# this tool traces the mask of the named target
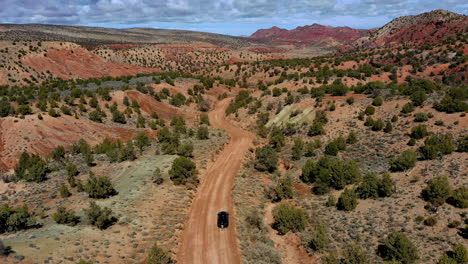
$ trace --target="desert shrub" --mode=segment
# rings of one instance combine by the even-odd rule
[[[355,99],[352,97],[348,97],[346,100],[346,102],[350,105],[352,105],[354,103]]]
[[[381,106],[383,103],[383,98],[380,96],[377,97],[373,99],[375,100],[372,101],[372,105],[375,106]]]
[[[371,262],[370,258],[367,253],[360,245],[356,244],[347,244],[345,247],[343,254],[343,259],[342,264],[370,264]]]
[[[120,150],[118,154],[118,160],[121,161],[130,160],[134,160],[137,158],[133,144],[134,143],[130,140],[128,140],[126,144],[120,148]],[[139,144],[143,144],[141,146],[145,145],[144,144],[144,142],[140,142]]]
[[[404,233],[398,232],[394,232],[389,234],[385,240],[378,247],[378,255],[387,261],[399,261],[403,264],[408,264],[415,263],[419,258],[417,249],[413,243],[408,239]]]
[[[170,124],[174,129],[175,132],[179,133],[184,134],[187,132],[186,123],[183,117],[177,116],[172,119]]]
[[[391,122],[389,121],[387,121],[383,130],[385,133],[388,133],[392,131],[393,130],[393,126]]]
[[[460,152],[468,152],[468,135],[463,135],[465,136],[460,136],[457,141],[457,151]]]
[[[125,116],[124,113],[121,112],[116,109],[117,110],[112,111],[112,121],[118,123],[125,124],[126,122]]]
[[[273,226],[279,233],[279,234],[283,235],[290,231],[294,232],[298,232],[304,230],[306,225],[307,217],[305,212],[301,209],[295,207],[295,206],[285,203],[281,203],[274,208],[272,214],[273,212],[274,221]]]
[[[11,253],[13,252],[11,248],[12,247],[7,246],[6,247],[0,239],[0,256],[7,256]]]
[[[328,197],[327,202],[326,201],[325,206],[329,207],[333,207],[336,206],[337,201],[334,195],[330,194]]]
[[[302,170],[301,179],[307,183],[316,183],[317,186],[325,189],[324,192],[319,193],[325,193],[327,188],[332,187],[336,189],[342,189],[349,184],[355,183],[359,180],[361,176],[359,167],[355,161],[344,161],[324,156],[317,162],[311,160],[307,161]]]
[[[29,115],[33,113],[31,107],[27,104],[23,104],[25,105],[19,105],[17,109],[17,112],[22,115]]]
[[[275,185],[271,186],[266,189],[266,195],[268,199],[269,199],[273,202],[278,202],[284,199],[289,199],[293,197],[293,194],[292,179],[288,177],[282,177],[277,181]]]
[[[12,208],[5,204],[0,208],[0,233],[17,231],[26,229],[34,227],[36,224],[36,220],[34,214],[30,213],[26,206],[16,208]]]
[[[204,126],[200,126],[199,128],[198,126],[197,133],[197,138],[200,140],[204,140],[209,139],[209,132],[208,127]]]
[[[455,151],[455,143],[451,135],[447,134],[448,135],[435,135],[428,138],[423,142],[426,144],[419,149],[421,154],[422,158],[428,160],[437,158],[440,155],[446,155],[451,153]]]
[[[415,117],[414,121],[417,122],[424,122],[428,121],[429,118],[428,117],[425,113],[416,113],[414,117]]]
[[[410,138],[410,139],[407,143],[408,146],[415,146],[417,142],[416,139],[412,138]]]
[[[97,198],[99,199],[103,198],[107,198],[109,197],[117,194],[117,192],[114,188],[112,183],[109,177],[107,176],[96,176],[93,172],[89,172],[89,177],[85,186],[85,190],[90,198]]]
[[[354,144],[358,142],[358,137],[356,132],[353,131],[349,133],[347,138],[346,139],[346,143],[349,144]]]
[[[420,139],[425,137],[429,134],[427,130],[427,126],[425,125],[417,125],[411,129],[411,132],[410,137],[416,139]]]
[[[46,176],[49,170],[45,161],[39,156],[35,154],[30,155],[26,152],[23,152],[17,165],[14,170],[15,172],[15,179],[20,180],[39,182],[46,180]]]
[[[380,180],[376,174],[374,173],[369,173],[364,176],[362,183],[357,187],[356,191],[359,197],[359,198],[363,199],[374,198],[378,198],[379,196],[379,188]]]
[[[378,194],[379,192],[379,197],[390,197],[395,191],[395,184],[391,177],[389,173],[384,173],[381,178],[379,183]]]
[[[334,141],[330,141],[325,147],[324,153],[328,155],[335,156],[337,155],[339,151],[337,143]]]
[[[61,207],[58,207],[56,212],[52,215],[53,220],[57,223],[59,224],[63,224],[67,225],[74,226],[80,222],[79,217],[75,215],[75,214],[72,210],[68,210],[64,207],[60,206]]]
[[[368,116],[365,121],[364,124],[364,126],[372,127],[373,126],[375,122],[373,118],[369,116]]]
[[[62,146],[57,146],[50,154],[53,159],[57,161],[62,160],[64,158],[65,154],[65,148]]]
[[[410,95],[410,99],[412,102],[414,106],[420,106],[426,101],[427,97],[426,93],[424,90],[420,89],[418,89]]]
[[[135,145],[139,148],[140,152],[143,151],[144,147],[150,146],[150,139],[145,132],[142,131],[138,133],[135,139]]]
[[[201,113],[200,116],[200,124],[205,125],[210,125],[209,118],[208,114],[204,113]]]
[[[184,185],[190,183],[198,183],[198,171],[194,162],[186,157],[178,157],[173,161],[172,166],[169,172],[170,179],[177,185]]]
[[[456,261],[457,264],[463,264],[468,263],[468,251],[465,246],[461,243],[457,243],[457,244],[453,246],[451,251],[447,252],[448,257],[449,256]]]
[[[94,201],[89,203],[89,207],[85,209],[84,208],[85,214],[89,222],[89,224],[93,225],[100,229],[105,229],[110,226],[115,222],[118,220],[112,215],[112,211],[110,208],[106,207],[102,207],[98,206]]]
[[[265,145],[267,146],[261,147],[256,149],[255,153],[256,157],[256,162],[254,166],[257,170],[261,171],[265,171],[272,172],[276,170],[277,162],[278,162],[278,158],[276,153],[270,145]]]
[[[189,158],[189,157],[193,157],[193,153],[194,147],[192,142],[188,141],[179,145],[177,152],[178,155]]]
[[[449,184],[448,180],[446,176],[437,176],[428,182],[427,186],[422,190],[421,194],[424,199],[425,200],[435,205],[442,205],[451,194],[451,188]]]
[[[382,119],[377,119],[379,120],[376,120],[373,124],[371,129],[374,131],[379,131],[383,129],[384,127],[384,123]]]
[[[292,148],[292,159],[295,160],[299,160],[302,156],[304,148],[304,143],[302,139],[298,137],[299,138],[295,138]]]
[[[445,96],[440,102],[434,104],[434,108],[439,111],[445,112],[447,113],[464,112],[468,111],[468,105],[465,101],[468,97],[467,86],[462,86],[460,87],[450,87]]]
[[[326,132],[324,128],[324,124],[320,122],[315,122],[315,120],[309,128],[308,132],[308,136],[326,135]]]
[[[468,188],[464,186],[461,186],[453,191],[452,194],[447,200],[448,203],[458,208],[468,208]]]
[[[340,210],[346,211],[350,211],[354,210],[357,206],[358,202],[357,199],[358,197],[354,189],[345,189],[341,194],[336,205],[337,209]]]
[[[318,122],[324,124],[326,124],[328,121],[327,115],[325,111],[317,111],[316,114],[314,121],[314,122]]]
[[[390,160],[390,170],[393,171],[404,171],[409,169],[415,166],[417,159],[416,153],[414,151],[410,150],[405,150],[407,151],[403,151],[401,155],[394,159]]]
[[[437,218],[433,216],[429,216],[429,217],[425,219],[423,223],[424,223],[424,225],[428,226],[432,226],[431,227],[436,225],[437,223]]]
[[[394,123],[398,121],[398,116],[397,115],[393,115],[391,119],[391,122]]]
[[[66,198],[71,196],[72,195],[67,186],[68,185],[62,184],[59,191],[62,198]]]
[[[312,232],[311,237],[308,242],[308,246],[311,250],[316,251],[320,251],[324,249],[328,245],[329,241],[328,236],[327,234],[324,226],[320,225]]]
[[[276,151],[280,151],[281,149],[285,144],[286,140],[283,132],[280,128],[276,127],[275,127],[271,130],[270,134],[269,143]]]
[[[165,154],[176,154],[180,143],[179,137],[179,133],[171,133],[171,131],[166,126],[159,131],[158,136],[158,140],[161,145],[161,151]]]
[[[401,113],[406,114],[410,113],[414,111],[414,107],[412,103],[409,103],[405,104],[402,108]]]
[[[183,94],[179,93],[178,93],[171,97],[170,104],[175,106],[178,107],[182,106],[183,105],[186,103],[186,98]]]
[[[10,103],[6,98],[7,97],[3,97],[1,102],[0,103],[0,117],[5,117],[11,114],[14,110]]]
[[[148,257],[146,261],[146,264],[170,264],[175,263],[175,262],[165,250],[157,246],[156,242],[152,247],[149,253]]]
[[[364,111],[365,114],[368,115],[373,115],[375,112],[375,108],[371,106],[367,106],[365,110]]]
[[[226,110],[226,115],[228,115],[237,112],[237,110],[241,108],[246,106],[254,100],[250,95],[251,94],[247,91],[243,90],[237,94],[235,98],[229,105]]]

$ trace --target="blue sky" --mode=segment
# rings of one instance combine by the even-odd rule
[[[368,29],[381,26],[393,19],[400,16],[417,14],[437,9],[443,9],[467,15],[468,7],[468,0],[299,0],[295,1],[281,0],[0,0],[0,23],[38,23],[111,27],[119,28],[136,27],[148,27],[192,30],[234,35],[250,35],[258,29],[276,26],[291,29],[300,26],[316,23],[334,26],[348,26],[356,28]]]

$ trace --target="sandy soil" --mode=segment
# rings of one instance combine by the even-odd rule
[[[207,171],[202,177],[198,191],[193,201],[189,216],[189,220],[186,224],[177,258],[179,263],[240,263],[239,243],[237,237],[233,202],[231,193],[236,175],[241,166],[243,158],[248,149],[252,144],[254,135],[238,128],[225,119],[225,110],[229,103],[230,99],[225,99],[217,104],[216,108],[210,114],[210,121],[213,127],[226,130],[230,134],[231,139],[222,152],[218,156],[214,162],[209,165]],[[230,227],[222,231],[216,225],[218,211],[227,211],[231,213]]]

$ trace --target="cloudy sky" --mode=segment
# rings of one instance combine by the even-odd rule
[[[299,26],[317,23],[335,26],[348,26],[367,29],[381,26],[396,17],[416,14],[437,9],[445,9],[466,15],[468,11],[468,0],[295,0],[144,0],[0,0],[0,23],[40,23],[74,25],[99,26],[120,28],[133,27],[146,27],[182,29],[211,32],[234,35],[249,35],[259,28],[268,28],[272,26],[277,26],[290,29]]]

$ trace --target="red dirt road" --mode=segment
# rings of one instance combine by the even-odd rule
[[[230,141],[224,148],[213,163],[211,163],[204,174],[201,178],[201,182],[191,207],[189,218],[182,236],[182,241],[179,249],[177,258],[179,263],[186,264],[218,264],[241,263],[238,240],[237,238],[232,191],[235,178],[241,166],[244,156],[252,144],[254,135],[232,124],[225,119],[225,110],[229,103],[230,99],[226,99],[219,102],[214,110],[209,113],[210,122],[213,127],[225,130],[231,137]],[[229,227],[222,231],[217,228],[217,213],[220,211],[226,211],[230,212],[230,220]]]

